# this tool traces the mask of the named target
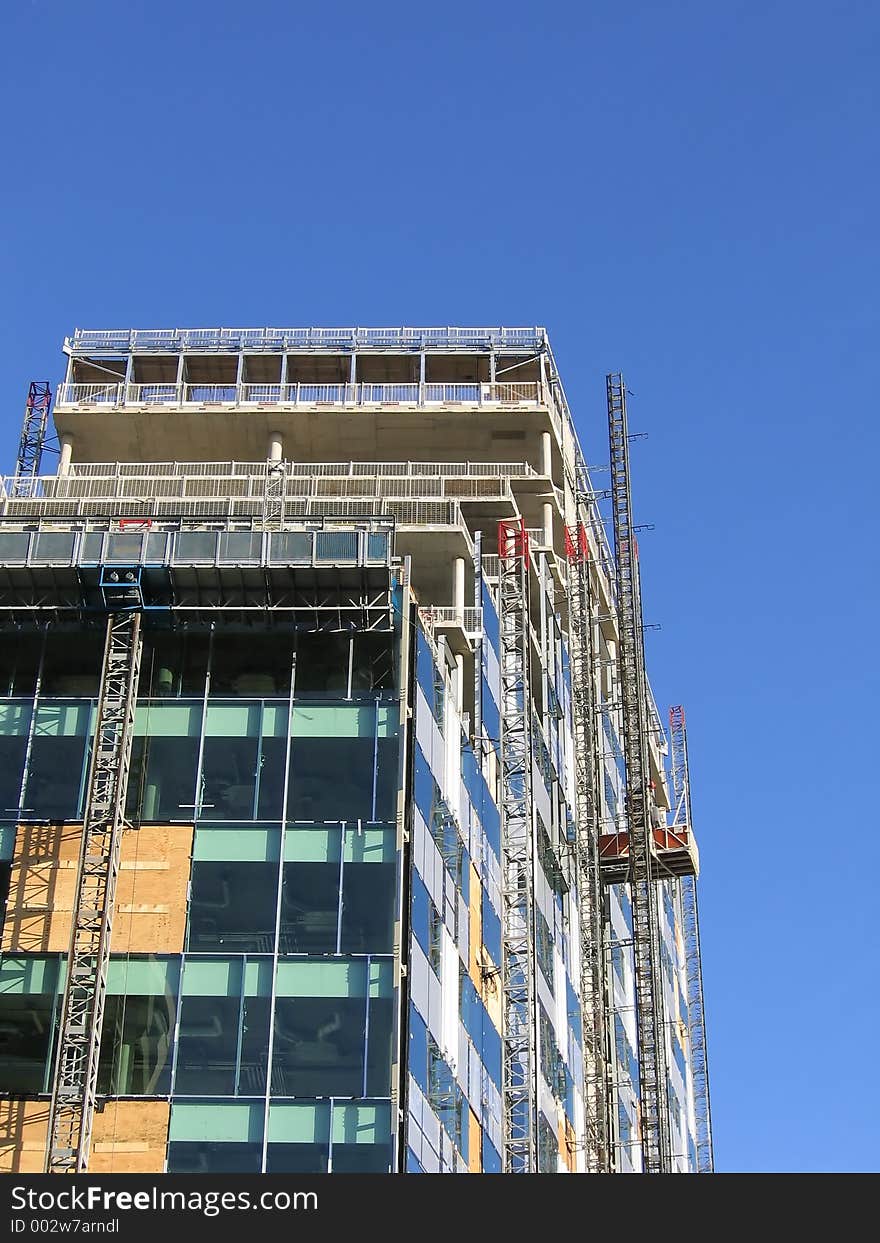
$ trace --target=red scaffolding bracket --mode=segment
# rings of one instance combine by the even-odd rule
[[[520,518],[500,521],[498,525],[498,555],[502,562],[513,559],[528,560],[529,552],[529,540],[524,520]]]

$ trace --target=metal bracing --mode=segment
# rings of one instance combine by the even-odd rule
[[[282,460],[268,460],[266,467],[265,489],[263,496],[263,504],[262,525],[265,530],[276,530],[282,526],[285,515],[286,481],[286,463]]]
[[[501,689],[502,851],[503,1135],[503,1167],[505,1173],[531,1173],[536,1171],[537,1095],[534,912],[533,881],[534,874],[531,781],[532,756],[530,714],[528,567],[528,540],[521,520],[499,523]]]
[[[12,482],[12,495],[29,495],[33,481],[39,474],[46,437],[52,393],[48,382],[31,382],[27,399],[14,478]]]
[[[74,1173],[87,1169],[96,1099],[98,1069],[116,888],[132,742],[141,648],[141,615],[138,610],[111,614],[108,618],[98,707],[78,868],[70,947],[54,1072],[45,1164],[46,1173]]]
[[[585,1130],[584,1143],[587,1173],[611,1172],[608,1132],[607,1050],[607,1017],[608,1007],[603,949],[603,895],[599,866],[599,809],[596,774],[598,753],[594,686],[595,660],[593,637],[593,608],[586,531],[580,524],[567,538],[569,627],[573,705],[573,738],[576,768],[576,850],[581,948],[581,990],[584,1067]]]
[[[687,875],[680,878],[682,916],[686,971],[688,1023],[695,1112],[697,1173],[714,1173],[705,1016],[704,1012],[697,887],[696,875]],[[674,825],[685,825],[692,835],[691,807],[686,725],[683,706],[673,706],[669,711],[672,781],[675,804]]]
[[[647,1173],[671,1172],[670,1133],[658,907],[651,848],[653,799],[651,791],[648,746],[648,720],[642,613],[638,565],[632,516],[625,387],[621,373],[606,376],[619,637],[618,649],[626,784],[626,813],[633,926],[643,1170]]]

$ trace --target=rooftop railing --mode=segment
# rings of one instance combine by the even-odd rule
[[[546,331],[540,327],[492,327],[470,328],[448,326],[429,328],[392,327],[388,328],[345,327],[341,328],[226,328],[143,330],[78,330],[64,343],[71,353],[87,353],[91,351],[127,352],[179,351],[216,352],[343,349],[385,349],[418,350],[423,348],[480,350],[522,348],[538,350],[546,341]]]
[[[349,407],[395,404],[418,407],[460,405],[547,405],[548,397],[538,382],[498,383],[357,383],[228,384],[174,383],[127,384],[123,383],[63,383],[57,386],[56,405],[135,407],[158,405],[187,406],[229,405],[234,406],[268,405],[299,406],[330,405]]]

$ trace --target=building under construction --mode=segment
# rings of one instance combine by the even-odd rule
[[[0,1142],[5,1170],[27,1172],[711,1172],[712,1150],[684,711],[660,718],[646,676],[624,379],[606,377],[609,463],[591,481],[546,333],[542,328],[78,331],[64,342],[64,381],[31,384],[15,475],[3,480],[0,510],[0,882],[6,900],[0,963]]]

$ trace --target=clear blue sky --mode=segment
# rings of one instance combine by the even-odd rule
[[[632,393],[630,423],[650,436],[634,447],[637,520],[657,525],[641,542],[646,620],[662,624],[648,650],[658,702],[686,704],[704,874],[701,897],[717,1162],[719,1170],[877,1170],[880,1099],[871,1066],[878,1013],[876,916],[878,876],[875,619],[877,606],[878,85],[880,9],[872,0],[664,0],[415,4],[205,0],[17,0],[0,16],[0,103],[6,120],[0,170],[3,469],[12,469],[28,380],[60,377],[62,335],[79,327],[341,324],[546,324],[591,462],[607,460],[603,374],[622,368]]]

